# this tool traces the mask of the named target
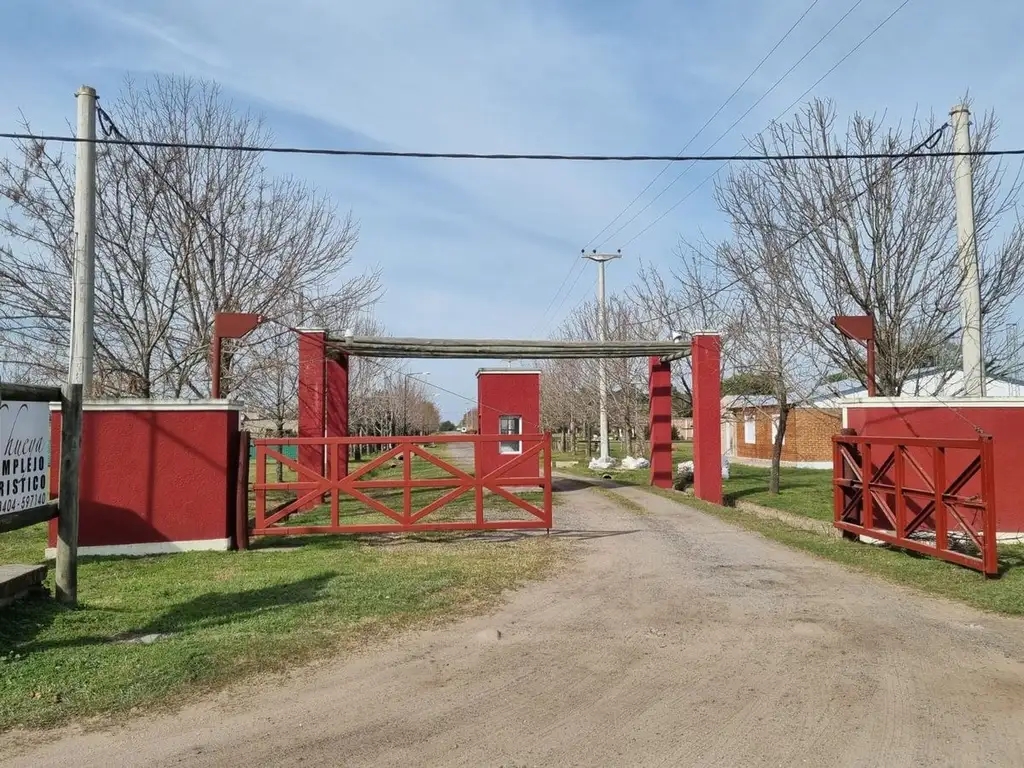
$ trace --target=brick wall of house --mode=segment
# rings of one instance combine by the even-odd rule
[[[789,412],[782,461],[807,462],[832,461],[832,436],[838,433],[842,425],[841,410],[822,410],[810,408],[795,408]],[[736,453],[738,457],[768,460],[772,455],[772,422],[779,412],[777,408],[753,408],[736,411]],[[752,416],[756,421],[756,440],[754,444],[745,443],[745,421]]]

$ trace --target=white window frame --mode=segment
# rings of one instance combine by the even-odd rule
[[[522,428],[522,416],[509,414],[499,416],[498,429],[500,435],[520,435],[523,433]],[[523,453],[523,444],[521,440],[516,441],[500,441],[498,444],[498,450],[499,454],[508,455],[515,455]],[[507,420],[515,420],[514,426],[507,425]]]
[[[777,415],[772,416],[771,444],[774,445],[778,432],[780,421],[780,417],[781,416]],[[782,445],[785,445],[786,436],[784,434],[783,438]]]
[[[748,445],[752,445],[756,443],[756,415],[750,414],[744,416],[744,444]]]

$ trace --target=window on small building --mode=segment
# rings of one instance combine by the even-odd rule
[[[756,417],[751,414],[745,416],[744,427],[744,440],[745,444],[754,444],[756,441]]]
[[[771,439],[773,446],[774,444],[778,433],[779,425],[779,416],[772,416],[772,424]],[[782,444],[785,445],[785,436],[784,434]]]
[[[504,435],[522,435],[522,416],[504,415],[499,417],[499,434]],[[504,454],[517,454],[522,453],[522,441],[514,440],[516,441],[503,441],[499,442],[499,453]]]

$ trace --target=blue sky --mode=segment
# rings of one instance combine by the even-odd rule
[[[38,130],[63,132],[74,110],[73,91],[83,82],[113,96],[125,74],[170,73],[214,78],[240,105],[264,111],[279,144],[498,152],[676,153],[807,7],[811,0],[722,0],[718,2],[531,0],[519,2],[376,0],[372,3],[318,0],[6,0],[0,8],[0,61],[6,74],[0,124],[13,129],[21,109]],[[278,157],[270,164],[316,183],[360,220],[359,264],[382,266],[387,292],[378,314],[398,336],[520,337],[548,334],[569,307],[593,292],[593,278],[585,274],[557,315],[541,316],[581,250],[661,169],[662,165],[495,163]],[[811,94],[835,99],[842,112],[886,113],[893,121],[918,111],[944,113],[968,88],[978,108],[995,108],[1003,122],[1000,146],[1024,145],[1024,99],[1019,34],[1024,27],[1024,5],[1010,0],[914,0]],[[609,290],[621,290],[632,280],[639,258],[669,267],[678,236],[722,232],[725,224],[711,200],[711,184],[696,187],[713,169],[703,165],[690,170],[604,248],[620,247],[686,194],[688,199],[623,249],[625,258],[609,267]],[[903,0],[862,0],[848,18],[714,149],[731,152],[775,117]],[[809,49],[856,0],[819,0],[800,26],[688,150],[701,152]],[[411,363],[447,389],[473,395],[475,361]],[[468,403],[441,393],[444,414],[458,418]],[[672,168],[660,178],[627,219],[683,169]]]

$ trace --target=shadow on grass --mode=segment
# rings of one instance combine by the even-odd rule
[[[63,605],[46,593],[27,597],[0,609],[0,656],[16,651],[21,651],[22,644],[28,642],[50,627],[59,616],[74,610]]]
[[[167,610],[140,627],[114,636],[93,635],[38,642],[32,642],[45,625],[39,620],[49,618],[46,626],[62,613],[90,613],[88,608],[72,611],[47,598],[29,601],[15,607],[14,616],[5,616],[3,629],[0,633],[0,649],[6,644],[24,654],[59,648],[81,647],[128,640],[148,635],[165,634],[170,635],[228,624],[261,612],[316,601],[326,585],[336,574],[331,571],[292,582],[237,592],[208,592],[187,601],[170,606]]]
[[[561,540],[587,540],[638,533],[640,530],[600,530],[554,529],[547,531],[543,528],[502,530],[437,532],[403,532],[376,534],[299,536],[264,539],[251,549],[255,552],[270,551],[295,550],[318,546],[327,547],[340,544],[344,545],[376,547],[396,547],[418,544],[507,543],[533,539],[554,538]]]
[[[1010,545],[998,548],[998,579],[1015,570],[1024,569],[1024,545]],[[858,542],[850,542],[865,546],[874,546],[898,553],[916,560],[943,560],[940,557],[888,544],[865,544]],[[980,552],[974,545],[953,547],[952,550],[974,557],[981,557]],[[977,573],[976,569],[969,568],[958,563],[949,562],[951,565],[968,572]]]
[[[733,488],[729,489],[726,481],[723,497],[729,505],[746,497],[759,495],[764,496],[768,493],[767,488],[762,485],[752,485],[748,487]],[[781,491],[786,492],[801,489],[819,488],[819,485],[812,482],[786,481],[782,486]]]

